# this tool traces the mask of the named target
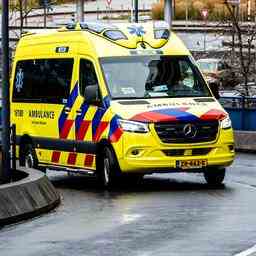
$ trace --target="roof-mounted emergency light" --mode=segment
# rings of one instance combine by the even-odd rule
[[[104,36],[109,39],[114,41],[121,40],[128,40],[127,36],[121,31],[119,30],[108,30],[104,32],[103,35]]]
[[[96,34],[117,44],[124,47],[131,49],[136,49],[139,44],[142,48],[146,49],[146,44],[154,48],[160,48],[166,44],[170,36],[170,29],[169,25],[165,22],[161,21],[155,21],[151,26],[147,26],[150,24],[131,24],[128,26],[124,24],[115,25],[106,23],[91,22],[71,23],[66,26],[66,30],[84,30]]]
[[[155,39],[163,39],[168,40],[170,36],[170,27],[168,23],[164,21],[155,21],[153,25],[154,29],[154,33]]]
[[[127,36],[120,30],[115,25],[107,24],[92,22],[83,22],[79,23],[71,23],[66,26],[66,29],[71,30],[79,29],[83,30],[87,30],[87,31],[99,34],[101,34],[108,39],[115,41],[120,40],[128,40]]]

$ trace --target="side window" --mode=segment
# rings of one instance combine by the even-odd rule
[[[80,93],[83,97],[84,93],[84,91],[86,86],[97,85],[98,85],[98,81],[94,66],[92,62],[88,60],[82,59],[80,60],[79,77]]]
[[[13,102],[35,102],[52,103],[61,104],[65,103],[67,99],[69,94],[72,76],[73,64],[73,59],[39,59],[35,60],[29,60],[19,61],[16,66],[13,88]]]

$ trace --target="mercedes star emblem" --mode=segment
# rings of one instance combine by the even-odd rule
[[[197,127],[195,125],[191,124],[186,124],[183,129],[183,134],[184,132],[185,137],[190,138],[194,138],[196,136],[197,132]]]

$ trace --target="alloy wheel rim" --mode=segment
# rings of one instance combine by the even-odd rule
[[[30,153],[26,156],[25,163],[25,167],[28,168],[32,168],[34,164],[34,160],[32,154]]]
[[[109,183],[109,162],[108,158],[105,158],[104,161],[104,181],[105,185],[108,185]]]

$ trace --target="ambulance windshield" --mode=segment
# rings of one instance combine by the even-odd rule
[[[157,56],[140,56],[114,57],[102,58],[101,62],[106,82],[112,99],[154,98],[183,97],[210,97],[211,94],[199,71],[190,58],[186,56]]]

